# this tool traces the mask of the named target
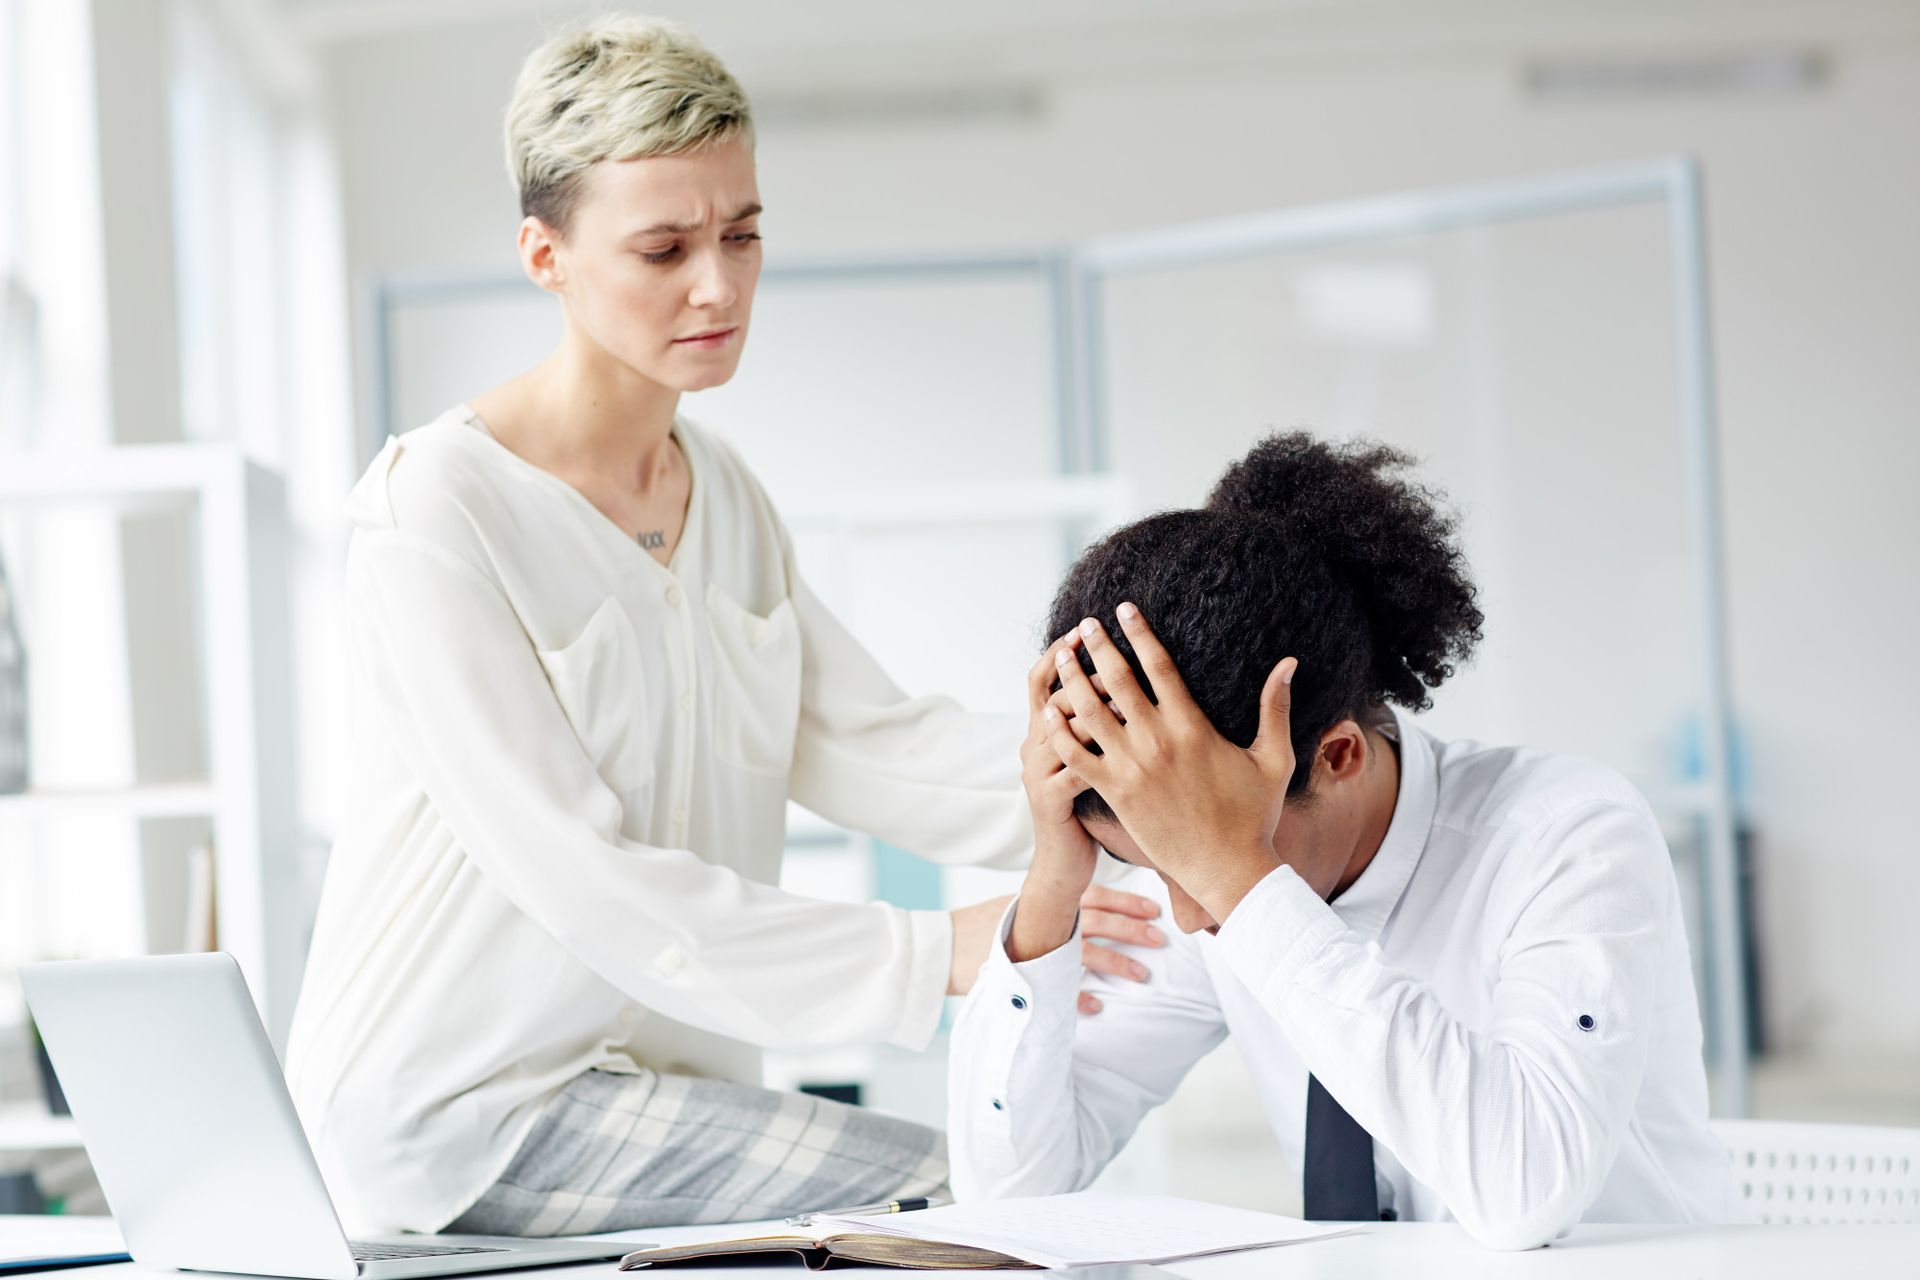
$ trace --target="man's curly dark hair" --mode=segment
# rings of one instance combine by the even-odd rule
[[[1418,711],[1480,641],[1483,618],[1456,536],[1456,522],[1433,494],[1405,477],[1414,460],[1377,442],[1327,443],[1296,431],[1268,436],[1225,472],[1201,509],[1162,512],[1123,527],[1087,550],[1069,572],[1052,605],[1046,637],[1062,636],[1086,617],[1098,617],[1150,692],[1144,672],[1113,611],[1123,600],[1136,603],[1171,656],[1201,709],[1223,736],[1244,747],[1256,736],[1261,691],[1273,666],[1289,655],[1301,661],[1293,686],[1291,732],[1298,762],[1288,795],[1304,795],[1321,735],[1344,718],[1366,719],[1388,701]],[[1096,792],[1085,791],[1075,800],[1078,817],[1112,819],[1112,810]]]

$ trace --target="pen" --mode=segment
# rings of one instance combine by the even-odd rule
[[[925,1197],[915,1197],[841,1209],[812,1212],[786,1218],[786,1226],[810,1226],[816,1217],[843,1217],[886,1214],[915,1211],[934,1207],[942,1202]]]

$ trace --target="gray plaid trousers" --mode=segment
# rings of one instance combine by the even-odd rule
[[[539,1237],[688,1224],[766,1219],[944,1190],[948,1174],[944,1135],[926,1126],[803,1094],[786,1093],[729,1081],[643,1072],[634,1076],[592,1070],[570,1082],[546,1109],[498,1182],[444,1229],[449,1232]]]

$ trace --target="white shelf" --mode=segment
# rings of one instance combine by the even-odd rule
[[[292,771],[294,710],[288,591],[289,527],[283,478],[230,445],[174,443],[0,454],[0,514],[31,513],[80,503],[127,511],[162,506],[192,512],[191,552],[197,579],[199,669],[206,672],[207,779],[185,783],[68,790],[49,788],[0,799],[0,819],[120,814],[128,819],[198,817],[212,822],[219,944],[239,961],[277,1046],[283,1049],[304,962],[306,893],[297,859],[297,780]]]
[[[182,783],[99,789],[33,789],[23,793],[0,795],[0,819],[112,815],[135,819],[173,817],[212,817],[217,802],[214,789],[208,784]]]
[[[70,1117],[49,1115],[41,1106],[0,1106],[0,1152],[15,1153],[83,1149],[77,1123]]]

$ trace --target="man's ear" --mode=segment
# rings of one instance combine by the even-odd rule
[[[1315,772],[1329,782],[1338,783],[1358,779],[1368,762],[1369,746],[1361,726],[1354,719],[1348,718],[1337,722],[1324,733],[1318,745]]]
[[[518,250],[523,271],[534,284],[548,292],[559,292],[566,282],[558,257],[560,238],[540,217],[530,215],[523,219],[518,235]]]

